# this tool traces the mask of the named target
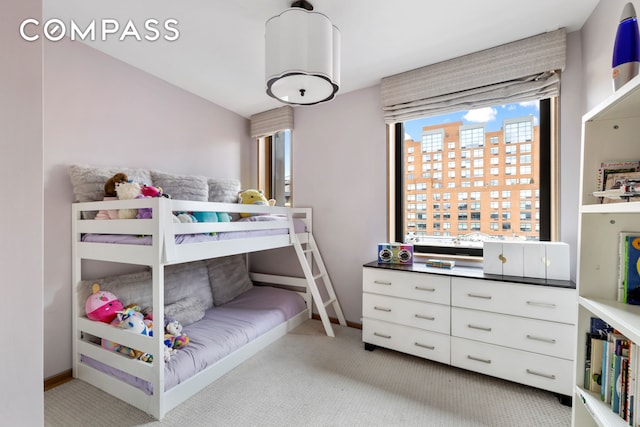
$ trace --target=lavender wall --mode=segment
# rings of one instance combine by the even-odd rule
[[[314,235],[333,283],[344,314],[348,321],[360,323],[362,308],[362,264],[376,259],[377,243],[386,241],[387,163],[386,129],[379,100],[379,86],[340,95],[331,103],[310,107],[299,107],[294,110],[293,164],[294,184],[294,202],[296,206],[309,206],[313,208],[314,222]]]
[[[20,38],[17,30],[21,21],[27,17],[40,18],[42,5],[41,0],[25,0],[18,2],[4,3],[0,9],[0,80],[2,87],[0,99],[0,130],[2,134],[0,145],[0,178],[5,219],[0,223],[0,272],[2,270],[0,308],[4,320],[6,343],[0,354],[0,425],[38,426],[43,424],[42,365],[42,329],[43,315],[40,309],[42,303],[43,245],[42,119],[42,43],[26,43]]]
[[[253,145],[249,137],[248,120],[101,53],[80,43],[65,41],[56,43],[46,42],[44,50],[44,240],[44,376],[48,377],[69,369],[71,364],[71,285],[70,206],[73,196],[67,168],[71,163],[151,168],[177,173],[199,174],[218,178],[240,178],[247,186],[251,185],[251,169],[248,161]],[[89,265],[93,276],[103,274],[104,265]]]

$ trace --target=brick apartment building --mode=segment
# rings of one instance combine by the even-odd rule
[[[405,140],[405,195],[404,214],[405,234],[412,232],[423,242],[450,242],[455,238],[472,241],[483,240],[488,237],[538,239],[540,218],[539,188],[539,127],[535,124],[532,116],[503,120],[502,130],[487,132],[484,124],[463,125],[462,121],[422,127],[422,141]]]

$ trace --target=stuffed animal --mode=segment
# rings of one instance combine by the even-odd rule
[[[250,189],[239,192],[238,199],[238,203],[242,204],[265,205],[271,206],[275,206],[275,200],[266,198],[262,190]],[[241,217],[249,217],[257,214],[245,213],[240,213]]]
[[[165,328],[165,338],[164,340],[165,346],[171,349],[176,350],[180,349],[184,347],[189,343],[189,339],[187,335],[182,333],[183,328],[179,321],[175,320],[169,320]]]
[[[229,214],[225,212],[210,212],[196,211],[192,212],[192,216],[199,222],[230,222],[231,218]]]
[[[128,178],[127,174],[119,172],[115,174],[110,178],[106,182],[104,186],[104,192],[106,197],[117,197],[116,188],[117,184],[128,182]]]
[[[94,283],[92,287],[93,292],[88,298],[85,305],[85,309],[87,316],[90,320],[98,321],[106,323],[111,323],[117,316],[119,311],[122,311],[124,307],[113,293],[106,291],[100,291],[100,286],[98,283]]]
[[[174,213],[173,216],[173,222],[176,223],[196,223],[199,221],[192,214],[184,212],[179,212],[181,213]]]
[[[161,187],[157,187],[146,185],[142,185],[141,188],[141,194],[146,197],[163,197],[163,191]]]
[[[123,183],[119,183],[116,187],[117,196],[119,200],[126,200],[135,199],[141,196],[141,187],[138,183],[132,182],[127,182]],[[119,219],[135,219],[138,213],[138,209],[119,209]]]

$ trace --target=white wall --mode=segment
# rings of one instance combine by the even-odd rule
[[[559,172],[558,180],[559,226],[559,240],[568,243],[570,247],[571,262],[570,269],[572,281],[576,279],[577,243],[577,226],[579,199],[579,183],[581,132],[581,121],[583,100],[582,81],[582,49],[580,32],[567,33],[567,52],[566,67],[562,74],[560,101],[558,162]]]
[[[248,160],[254,144],[249,137],[248,120],[77,42],[45,42],[44,69],[44,201],[45,205],[44,240],[44,376],[49,377],[71,368],[71,280],[70,203],[74,200],[67,168],[72,163],[150,168],[177,173],[197,174],[220,178],[239,178],[246,183],[252,178]],[[94,276],[103,274],[104,265],[92,265]]]
[[[334,286],[344,314],[348,321],[360,323],[362,308],[362,264],[376,259],[377,243],[386,241],[386,199],[387,195],[386,132],[379,96],[379,86],[337,96],[333,102],[311,107],[298,107],[294,109],[293,163],[294,185],[294,202],[296,206],[309,206],[313,208],[314,234]]]
[[[615,37],[622,11],[628,0],[606,0],[599,3],[582,29],[583,80],[582,81],[584,97],[583,113],[585,113],[600,103],[613,93],[613,88],[611,76],[612,72],[612,54]],[[636,11],[640,11],[640,1],[632,1]]]
[[[42,322],[43,233],[42,108],[42,43],[26,43],[19,37],[18,28],[21,21],[28,17],[39,19],[41,15],[42,0],[23,0],[19,2],[4,3],[0,9],[0,81],[2,85],[0,100],[0,182],[5,218],[0,223],[0,269],[2,273],[0,307],[5,326],[5,345],[0,354],[0,425],[39,426],[43,424],[42,365]]]

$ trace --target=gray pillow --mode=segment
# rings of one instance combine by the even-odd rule
[[[207,265],[210,284],[213,296],[214,305],[217,306],[224,304],[234,299],[241,294],[249,290],[253,287],[246,265],[244,255],[240,254],[225,257],[212,259],[205,261]]]
[[[203,261],[168,266],[165,269],[165,306],[175,303],[188,297],[195,297],[205,310],[213,307],[213,299],[209,280],[207,267]],[[117,297],[124,306],[135,304],[143,308],[153,306],[152,295],[151,273],[148,269],[140,272],[111,276],[100,279],[83,281],[78,293],[79,303],[83,313],[85,301],[90,294],[93,283],[98,283],[101,290],[110,291]]]
[[[165,305],[165,318],[171,318],[180,322],[182,326],[186,326],[201,320],[205,314],[205,310],[197,297],[193,296],[183,299],[171,304]]]
[[[241,184],[239,180],[235,179],[219,179],[209,178],[208,181],[209,191],[208,198],[208,202],[230,203],[237,203],[238,198],[238,194],[241,190]]]
[[[76,202],[102,201],[104,197],[104,186],[107,180],[120,171],[127,174],[128,178],[139,183],[150,184],[152,183],[150,171],[143,169],[138,169],[115,167],[96,167],[84,165],[69,165],[69,171],[70,177]],[[83,212],[83,218],[88,219],[93,219],[97,212]]]
[[[170,195],[172,199],[180,200],[199,201],[208,201],[209,189],[206,177],[193,175],[181,175],[156,171],[151,171],[152,184],[157,187],[161,187],[164,193]]]

